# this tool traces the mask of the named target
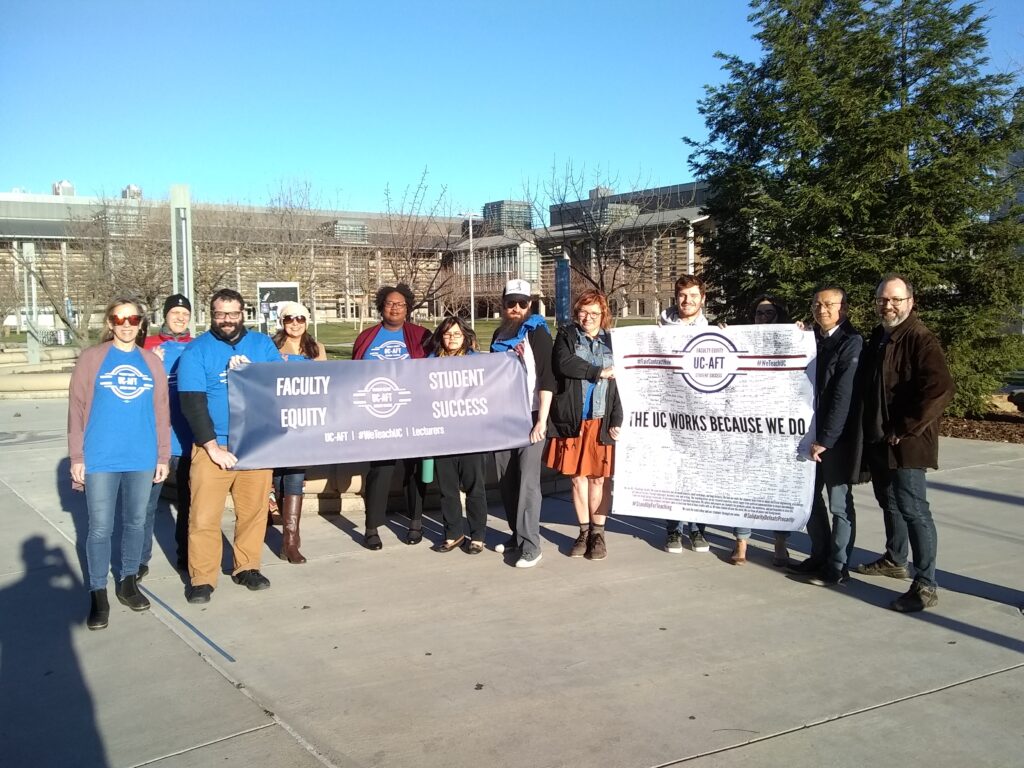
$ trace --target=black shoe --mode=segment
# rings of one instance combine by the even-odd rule
[[[150,603],[146,597],[137,589],[137,575],[131,575],[124,578],[118,585],[116,589],[116,595],[119,602],[136,612],[148,610],[150,607]]]
[[[206,603],[210,602],[211,597],[214,590],[213,586],[208,584],[198,584],[200,585],[190,586],[186,591],[186,598],[189,603],[198,604]]]
[[[382,541],[378,533],[374,533],[365,536],[363,544],[365,548],[376,551],[382,549]]]
[[[409,529],[407,533],[406,542],[407,545],[417,545],[422,541],[423,537],[422,529]]]
[[[809,558],[801,562],[785,567],[788,573],[799,575],[820,575],[824,568],[822,563]]]
[[[150,571],[148,565],[144,564],[140,564],[136,577],[136,582],[141,582],[145,576],[147,576]]]
[[[232,576],[232,580],[235,584],[246,586],[249,590],[256,591],[266,589],[271,586],[270,581],[257,570],[251,569],[237,573]]]
[[[822,573],[812,577],[806,582],[812,585],[825,587],[844,586],[850,581],[848,571],[838,572],[830,569]]]
[[[109,606],[106,588],[99,590],[94,590],[90,592],[91,605],[89,615],[87,621],[87,626],[89,630],[99,630],[107,627],[109,618]]]

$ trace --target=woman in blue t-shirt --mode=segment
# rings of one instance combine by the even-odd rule
[[[305,474],[304,468],[280,468],[274,470],[273,481],[275,494],[282,519],[282,545],[279,557],[293,564],[301,564],[307,561],[298,549],[301,543],[299,530]],[[277,309],[282,328],[274,335],[273,340],[285,361],[290,362],[315,360],[320,361],[326,360],[325,348],[308,333],[309,312],[304,305],[297,302],[286,302]]]
[[[117,298],[105,310],[105,329],[99,344],[82,351],[72,373],[69,391],[68,438],[73,488],[85,491],[89,520],[86,553],[91,604],[87,625],[92,630],[106,628],[110,616],[106,588],[111,562],[111,542],[117,499],[120,492],[122,508],[122,531],[120,577],[116,591],[118,601],[135,611],[144,611],[151,606],[136,584],[143,544],[147,504],[153,483],[161,483],[167,476],[170,451],[170,432],[167,378],[159,357],[142,348],[144,311],[134,299]]]

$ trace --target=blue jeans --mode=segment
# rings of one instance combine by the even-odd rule
[[[111,563],[111,544],[117,499],[120,489],[122,516],[122,531],[120,579],[137,574],[143,546],[146,512],[153,483],[154,469],[133,472],[107,472],[86,474],[86,497],[89,519],[86,552],[90,590],[101,590],[106,588],[107,578]]]
[[[305,477],[305,469],[284,468],[274,469],[273,476],[273,485],[276,497],[279,504],[283,504],[283,497],[290,495],[303,495],[303,484]]]
[[[856,526],[852,487],[848,484],[827,485],[824,480],[823,472],[819,466],[816,473],[814,494],[810,516],[807,523],[807,530],[811,543],[810,560],[820,564],[834,574],[842,574],[849,566],[850,557],[854,547]],[[830,526],[829,512],[832,518]]]
[[[912,550],[916,581],[928,587],[936,587],[935,575],[937,552],[937,533],[926,496],[926,474],[924,468],[888,468],[887,452],[876,451],[871,457],[871,475],[875,495],[884,515],[886,538],[886,555],[894,564],[905,565],[908,561],[908,553]]]

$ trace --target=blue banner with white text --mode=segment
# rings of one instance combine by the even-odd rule
[[[523,363],[512,353],[388,361],[343,361],[251,364],[228,374],[230,418],[229,448],[238,458],[237,469],[303,466],[495,451],[526,446],[533,425]]]

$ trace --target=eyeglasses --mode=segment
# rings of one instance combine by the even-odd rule
[[[504,308],[510,310],[518,306],[519,308],[524,310],[528,308],[531,304],[530,300],[510,300],[512,299],[504,301]]]
[[[109,319],[112,325],[118,326],[122,326],[126,323],[132,327],[136,327],[140,325],[142,321],[142,316],[138,315],[131,315],[122,317],[116,316],[111,316]]]
[[[408,305],[404,302],[385,302],[384,306],[386,309],[399,308],[404,308]]]
[[[464,338],[464,334],[460,331],[456,331],[454,332],[447,332],[442,334],[442,338],[447,339],[459,339]]]
[[[811,304],[811,309],[814,310],[830,309],[836,306],[841,306],[843,302],[815,302]]]
[[[216,320],[223,320],[225,319],[236,320],[240,319],[242,315],[242,311],[213,311],[213,318]]]
[[[908,301],[911,297],[895,297],[891,298],[879,297],[875,299],[876,306],[883,307],[890,303],[895,307],[900,307],[904,302]]]
[[[296,316],[290,315],[285,315],[281,317],[284,324],[297,323],[304,324],[307,322],[307,318],[305,316],[297,315]]]
[[[577,313],[579,318],[590,319],[599,319],[603,314],[603,312],[590,312],[581,310]]]

